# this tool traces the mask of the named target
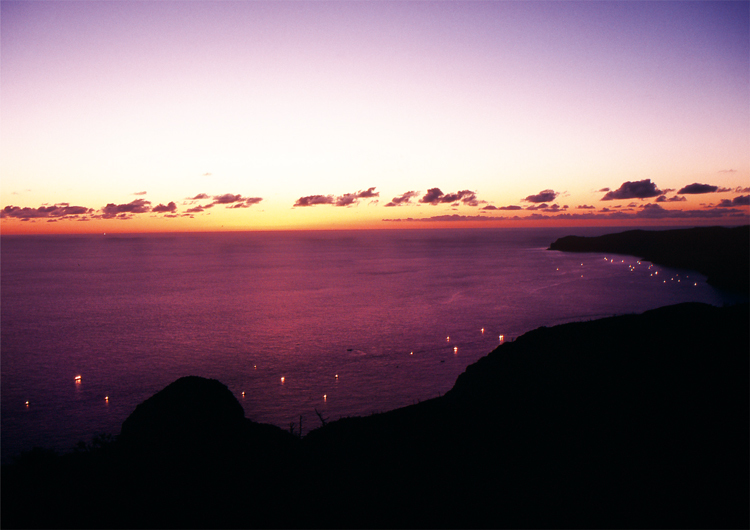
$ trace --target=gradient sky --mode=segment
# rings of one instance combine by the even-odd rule
[[[749,2],[17,2],[0,2],[0,200],[2,233],[59,232],[122,232],[186,230],[460,226],[517,226],[579,224],[738,224],[750,220],[750,6]]]

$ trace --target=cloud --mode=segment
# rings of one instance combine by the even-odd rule
[[[728,199],[723,199],[716,207],[723,208],[739,206],[745,206],[750,205],[750,195],[746,195],[744,196],[737,196],[730,200]]]
[[[190,197],[186,199],[188,200],[197,200],[208,199],[211,197],[205,193],[200,193],[194,197]]]
[[[595,209],[595,206],[587,205],[583,204],[585,205],[579,205],[575,208],[580,209]]]
[[[390,202],[385,205],[385,207],[393,207],[411,203],[411,199],[417,197],[420,193],[417,191],[408,191],[401,195],[393,198]]]
[[[347,193],[343,195],[336,197],[334,204],[336,206],[342,207],[349,206],[357,202],[357,198],[356,194],[352,193]]]
[[[725,170],[720,170],[717,172],[722,173],[733,173],[737,171],[736,169],[727,169]]]
[[[311,206],[321,204],[334,204],[336,199],[333,195],[313,195],[309,196],[301,197],[294,203],[293,207],[300,207]]]
[[[26,220],[40,218],[55,218],[74,217],[92,213],[94,210],[86,207],[78,206],[70,206],[69,203],[60,203],[50,206],[41,206],[37,209],[25,207],[23,208],[11,205],[4,207],[0,212],[0,218],[17,218],[22,220]]]
[[[536,203],[544,203],[553,201],[560,193],[554,191],[550,189],[546,189],[535,195],[530,195],[523,199],[521,199],[522,201]]]
[[[605,193],[603,192],[609,192],[610,190],[610,188],[608,187],[604,187],[606,188],[602,188],[597,191],[599,192]]]
[[[734,192],[739,193],[745,193],[750,192],[750,187],[747,187],[743,188],[740,186],[739,186],[734,189]]]
[[[442,215],[423,218],[388,219],[381,219],[385,222],[399,222],[403,221],[408,222],[435,222],[468,221],[492,221],[503,220],[506,218],[500,217],[490,217],[482,215],[466,216],[468,215],[451,214],[453,215]]]
[[[144,199],[137,199],[129,203],[116,205],[112,202],[101,208],[102,213],[102,217],[108,219],[117,217],[123,214],[133,214],[146,213],[150,211],[150,206],[151,202]]]
[[[207,172],[202,175],[203,176],[210,176],[213,174],[209,172]]]
[[[142,192],[137,192],[133,193],[133,195],[140,196],[146,195],[148,193],[145,191],[140,191]]]
[[[657,203],[666,202],[680,202],[688,200],[683,196],[680,196],[676,195],[668,199],[667,199],[666,195],[660,195],[656,200]]]
[[[210,207],[216,205],[227,205],[226,208],[246,208],[258,203],[264,199],[256,197],[244,197],[239,194],[231,194],[226,194],[213,196],[213,202],[205,207]]]
[[[681,194],[697,194],[712,193],[718,191],[718,186],[706,184],[693,183],[686,186],[681,189],[676,193]]]
[[[443,215],[424,218],[381,219],[385,222],[425,222],[506,221],[536,221],[543,220],[556,221],[599,220],[635,220],[674,219],[707,219],[736,218],[745,221],[750,220],[750,215],[746,209],[728,208],[715,208],[700,210],[672,210],[666,209],[655,203],[648,203],[636,212],[615,211],[605,208],[598,212],[576,213],[569,213],[565,212],[554,214],[535,213],[525,216],[516,215],[511,217],[479,215],[474,216],[456,215]],[[737,197],[738,203],[750,204],[750,196]]]
[[[646,179],[639,181],[628,181],[622,184],[619,189],[607,192],[604,197],[600,200],[604,201],[613,200],[638,198],[642,199],[645,198],[656,197],[662,194],[662,191],[658,189],[655,183],[652,183],[650,179]]]
[[[241,201],[245,200],[241,195],[237,194],[222,194],[224,195],[213,196],[214,204],[230,204]]]
[[[200,213],[204,211],[205,209],[205,207],[201,206],[197,206],[186,210],[186,213]]]
[[[153,207],[151,211],[155,213],[172,213],[176,212],[177,208],[176,204],[173,202],[169,202],[168,205],[160,204],[155,207]]]
[[[426,193],[419,201],[421,203],[436,205],[443,203],[452,203],[459,202],[471,206],[478,206],[478,201],[475,192],[468,190],[464,190],[453,193],[445,194],[438,188],[431,188]]]
[[[380,193],[379,192],[375,192],[376,187],[372,187],[370,188],[369,188],[365,191],[361,191],[357,192],[356,196],[359,198],[368,198],[379,197]]]
[[[361,190],[353,193],[346,193],[340,196],[326,195],[314,195],[301,197],[294,203],[293,207],[297,207],[312,206],[320,204],[329,204],[341,207],[346,207],[355,204],[359,204],[359,199],[379,197],[380,193],[374,191],[377,187],[371,187],[364,191]],[[369,201],[373,203],[377,204],[377,201]]]

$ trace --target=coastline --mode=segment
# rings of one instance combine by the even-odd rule
[[[568,252],[606,252],[631,255],[656,264],[671,267],[694,270],[706,276],[709,284],[716,287],[747,294],[750,289],[750,224],[733,228],[715,227],[702,227],[657,231],[634,230],[594,237],[568,236],[558,239],[550,245],[549,249]]]
[[[747,304],[721,308],[699,303],[685,303],[630,315],[537,328],[501,345],[464,370],[446,395],[384,413],[330,421],[320,414],[320,426],[302,437],[274,426],[248,421],[236,399],[221,382],[195,377],[181,378],[137,407],[124,424],[119,439],[100,437],[65,455],[34,449],[2,469],[2,527],[169,527],[173,528],[288,527],[710,527],[745,528],[750,525],[750,426],[749,384],[750,318]],[[642,246],[627,252],[621,243],[618,252],[640,254]]]
[[[144,420],[142,404],[125,423],[140,423],[140,429],[126,428],[118,441],[101,440],[65,457],[37,451],[2,469],[3,527],[391,527],[746,527],[748,523],[748,305],[721,308],[688,302],[643,313],[537,329],[499,347],[466,370],[445,396],[385,413],[328,422],[301,439],[276,427],[255,423],[237,414],[238,403],[222,384],[208,379],[200,402],[219,408],[202,410],[179,392],[163,410],[183,419],[165,431],[163,422]],[[167,388],[148,401],[170,402]]]

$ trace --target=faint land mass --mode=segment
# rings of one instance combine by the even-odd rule
[[[560,238],[551,244],[548,249],[571,252],[605,252],[632,255],[659,265],[671,267],[696,270],[707,277],[707,282],[716,287],[748,293],[750,289],[750,225],[731,228],[717,227],[703,227],[657,231],[634,230],[594,237],[567,236]]]

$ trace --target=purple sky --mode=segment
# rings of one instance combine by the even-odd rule
[[[383,218],[500,215],[487,207],[530,206],[521,199],[552,189],[559,207],[604,206],[601,189],[649,180],[665,193],[661,209],[709,210],[748,193],[741,190],[750,186],[750,6],[745,2],[2,2],[0,37],[1,207],[38,208],[66,204],[91,210],[87,217],[100,223],[106,206],[147,200],[151,207],[128,216],[132,229],[286,228],[316,226],[377,226]],[[419,200],[435,187],[446,196],[469,190],[477,200],[430,203]],[[694,183],[716,186],[720,191],[674,198],[674,192]],[[4,214],[3,228],[51,220]],[[213,197],[238,196],[236,203],[218,204]],[[333,198],[320,202],[301,200],[317,196]],[[413,199],[393,202],[413,191]],[[186,200],[203,193],[206,200]],[[374,187],[368,197],[357,195]]]

